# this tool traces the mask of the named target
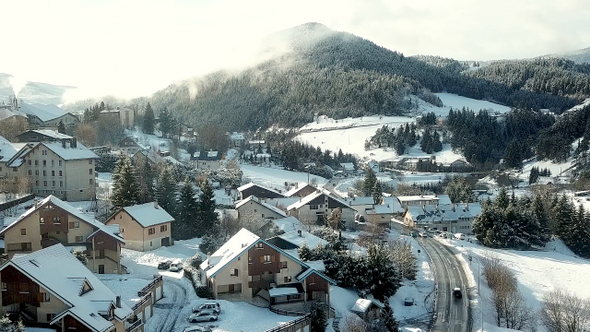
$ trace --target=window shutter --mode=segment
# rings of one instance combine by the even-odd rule
[[[271,257],[271,262],[275,263],[275,257],[277,256],[273,255]]]
[[[259,258],[260,263],[264,263],[264,258],[265,257],[261,256]]]
[[[74,229],[74,222],[69,222],[69,229]]]

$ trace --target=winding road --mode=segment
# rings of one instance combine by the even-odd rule
[[[461,264],[450,249],[446,246],[431,238],[419,238],[419,242],[429,255],[434,268],[436,279],[435,283],[436,291],[436,297],[434,309],[434,319],[431,331],[442,332],[466,332],[471,331],[471,325],[469,299],[467,280],[466,276]],[[463,299],[457,299],[452,296],[452,290],[456,287],[461,288],[463,295]]]

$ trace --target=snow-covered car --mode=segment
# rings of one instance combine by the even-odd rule
[[[221,310],[220,304],[218,302],[212,301],[208,301],[196,307],[193,307],[193,313],[197,313],[203,311],[211,311],[217,314],[220,314]]]
[[[174,272],[178,272],[182,270],[183,268],[183,263],[180,261],[174,261],[174,262],[170,264],[169,271]]]
[[[200,312],[191,314],[188,318],[188,321],[192,323],[203,322],[208,322],[217,321],[218,319],[218,314],[215,313],[211,311],[202,311]]]
[[[199,325],[194,325],[196,326],[191,326],[184,329],[183,332],[212,332],[212,330],[210,327]]]
[[[414,303],[414,299],[411,297],[406,297],[404,301],[404,305],[407,306],[412,306]]]

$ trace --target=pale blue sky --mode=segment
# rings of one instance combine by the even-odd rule
[[[252,64],[252,51],[259,40],[272,33],[311,21],[322,23],[332,29],[349,32],[406,55],[424,54],[437,55],[463,60],[482,60],[529,57],[590,47],[590,0],[493,0],[416,0],[412,1],[344,0],[333,1],[309,0],[287,1],[265,0],[172,0],[168,1],[142,0],[0,0],[2,15],[0,22],[3,49],[0,58],[0,72],[11,74],[18,80],[31,80],[79,87],[79,95],[99,95],[110,94],[129,97],[149,94],[176,81],[227,66],[236,67]]]

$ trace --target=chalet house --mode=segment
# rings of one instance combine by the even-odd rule
[[[481,205],[478,203],[461,203],[461,204],[410,206],[403,216],[404,223],[407,227],[446,231],[453,233],[457,233],[472,234],[472,223],[475,217],[481,213]]]
[[[416,195],[412,196],[397,196],[400,203],[403,208],[406,209],[410,206],[437,205],[439,200],[438,196],[434,195]]]
[[[107,225],[119,225],[121,235],[125,240],[125,248],[132,249],[138,251],[147,251],[156,249],[162,246],[168,246],[172,244],[171,231],[171,225],[174,220],[174,218],[155,202],[121,208],[114,213],[106,222]]]
[[[457,159],[449,163],[443,163],[441,166],[441,171],[446,172],[468,172],[473,170],[473,166],[464,159]]]
[[[345,175],[349,175],[354,173],[355,171],[355,167],[353,163],[340,163],[340,166]]]
[[[129,155],[133,155],[137,152],[144,149],[141,145],[140,145],[131,137],[126,137],[120,141],[118,145],[118,149],[125,153]]]
[[[216,170],[221,167],[221,163],[224,158],[223,154],[219,151],[209,151],[207,152],[195,152],[191,155],[190,160],[194,162],[197,169],[208,170]]]
[[[307,224],[314,223],[323,225],[335,209],[340,208],[342,209],[342,214],[341,219],[345,222],[347,226],[353,227],[355,214],[357,211],[353,208],[345,201],[326,190],[321,189],[301,199],[297,202],[287,207],[288,214],[294,216],[302,222]]]
[[[391,223],[393,216],[392,209],[387,205],[376,205],[371,209],[365,210],[365,222],[375,224],[385,227],[391,228]]]
[[[23,176],[24,174],[23,170],[22,170],[17,167],[9,167],[8,162],[27,144],[21,143],[12,143],[0,135],[0,178],[4,179],[6,178],[18,176]]]
[[[287,197],[304,197],[315,192],[318,188],[306,183],[298,183],[295,187],[291,189],[283,194]]]
[[[65,134],[60,133],[57,131],[45,129],[39,129],[35,130],[30,130],[16,136],[21,143],[34,142],[60,142],[63,140],[68,140],[72,141],[73,137]]]
[[[245,139],[243,134],[241,133],[234,132],[229,136],[230,142],[232,147],[240,147],[244,145],[245,143]]]
[[[20,173],[28,176],[32,183],[33,193],[41,195],[53,195],[69,201],[93,200],[96,194],[95,167],[95,161],[99,156],[78,142],[74,139],[70,140],[63,140],[59,142],[43,142],[27,144],[6,163],[8,167],[17,168]]]
[[[249,197],[236,203],[235,207],[238,212],[238,218],[242,219],[244,218],[267,219],[279,219],[287,217],[286,213],[282,210],[272,205],[266,203],[258,198],[254,196],[249,196]]]
[[[130,307],[126,304],[105,285],[60,243],[35,252],[15,257],[0,267],[0,276],[2,287],[0,309],[0,313],[17,313],[27,325],[52,328],[59,331],[130,332],[143,331],[143,323],[136,319]]]
[[[330,285],[335,283],[318,271],[245,229],[242,229],[200,265],[203,284],[207,285],[214,298],[246,301],[258,296],[267,300],[271,306],[277,304],[289,302],[305,302],[313,300],[318,300],[330,304],[329,292]]]
[[[34,252],[59,243],[72,248],[81,248],[88,259],[87,267],[94,273],[122,273],[120,261],[121,246],[125,244],[117,226],[107,226],[94,219],[93,215],[84,214],[67,203],[54,196],[50,195],[25,212],[15,221],[0,232],[0,236],[4,237],[5,247],[5,253],[11,258],[18,254]]]
[[[358,212],[357,216],[360,218],[362,215],[362,219],[366,219],[367,215],[366,211],[369,210],[373,209],[374,203],[375,205],[374,200],[372,196],[369,196],[365,197],[357,197],[347,198],[346,201],[348,204],[350,206]]]
[[[252,195],[262,199],[271,198],[281,198],[286,197],[279,192],[269,188],[250,182],[237,188],[240,195],[240,200],[245,199]]]

